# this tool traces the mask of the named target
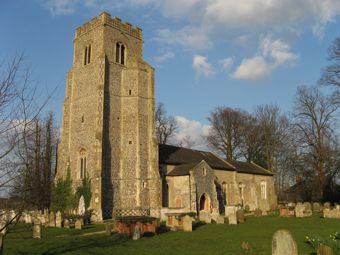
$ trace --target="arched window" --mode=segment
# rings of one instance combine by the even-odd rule
[[[125,65],[125,47],[122,43],[118,42],[116,44],[116,52],[115,50],[116,56],[116,63],[118,63],[124,65]]]
[[[205,176],[206,176],[207,172],[206,168],[204,166],[202,169],[202,175]]]
[[[82,149],[80,150],[79,163],[80,161],[79,167],[80,167],[79,171],[79,175],[80,179],[81,179],[85,178],[86,174],[87,164],[87,157],[86,150]]]
[[[265,181],[261,181],[261,199],[267,199],[267,185]]]

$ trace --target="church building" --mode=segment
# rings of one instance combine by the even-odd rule
[[[250,210],[261,208],[268,210],[276,207],[276,197],[272,173],[252,163],[229,162],[209,152],[198,151],[167,145],[158,145],[155,134],[155,111],[154,68],[143,60],[143,45],[142,30],[104,12],[75,30],[73,66],[68,70],[61,131],[61,141],[58,147],[58,164],[56,178],[64,178],[69,170],[75,188],[79,186],[83,178],[87,175],[91,180],[92,198],[90,207],[93,211],[95,220],[100,221],[104,218],[120,216],[152,216],[158,218],[170,210],[197,212],[202,211],[224,213],[224,206],[232,205],[249,206]]]

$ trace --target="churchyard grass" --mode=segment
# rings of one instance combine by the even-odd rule
[[[271,254],[271,242],[274,232],[278,229],[288,229],[293,235],[297,242],[298,246],[299,254],[314,254],[312,247],[305,242],[308,235],[315,235],[326,238],[340,230],[340,220],[334,219],[325,219],[318,215],[306,218],[283,218],[276,215],[271,215],[264,217],[248,217],[245,223],[238,225],[225,225],[209,224],[201,226],[192,232],[169,232],[151,237],[144,237],[137,241],[133,241],[114,234],[110,236],[105,236],[105,224],[100,224],[88,226],[82,230],[50,228],[42,228],[42,239],[32,239],[32,226],[27,224],[20,224],[7,235],[5,241],[4,254],[122,254],[127,255],[131,254],[138,255],[146,254],[148,255],[159,254],[163,255],[172,254],[199,254],[210,255],[247,254],[266,255]],[[248,242],[252,248],[251,252],[242,250],[242,242]],[[102,231],[104,232],[91,235],[84,235],[82,234]]]

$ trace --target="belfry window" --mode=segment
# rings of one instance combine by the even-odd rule
[[[261,199],[267,199],[267,183],[264,181],[262,181],[260,185],[261,185]]]
[[[79,165],[80,169],[79,170],[79,175],[80,179],[86,178],[84,177],[86,176],[87,162],[86,152],[83,148],[80,152]]]
[[[85,47],[84,54],[84,65],[90,64],[91,60],[91,45],[89,45]]]
[[[125,65],[125,47],[122,43],[118,42],[116,44],[116,52],[115,50],[116,56],[116,63],[118,63],[124,65]]]

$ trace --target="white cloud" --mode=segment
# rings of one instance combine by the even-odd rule
[[[162,54],[158,56],[154,57],[154,59],[157,63],[161,63],[174,58],[175,56],[176,55],[172,52],[170,51],[166,51],[168,52],[165,52]]]
[[[197,29],[192,27],[187,26],[179,30],[173,31],[169,29],[161,29],[157,30],[155,39],[154,40],[158,41],[161,43],[170,44],[175,45],[173,44],[178,44],[192,49],[206,49],[211,47],[212,43],[208,36]]]
[[[227,71],[229,70],[233,63],[233,59],[232,57],[228,57],[228,58],[223,59],[219,61],[222,66],[223,69]]]
[[[204,137],[209,134],[210,126],[208,125],[203,124],[198,121],[194,120],[190,120],[185,117],[181,116],[176,116],[175,118],[177,122],[178,128],[179,126],[178,131],[176,135],[174,137],[174,143],[177,144],[185,142],[188,138],[195,145],[193,146],[197,148],[201,147],[201,148],[205,147],[205,142]],[[186,146],[186,143],[181,145]]]
[[[236,69],[233,75],[233,77],[237,79],[252,80],[259,80],[267,77],[277,68],[281,66],[294,63],[300,57],[296,54],[290,52],[290,45],[287,43],[279,39],[273,39],[270,35],[261,39],[258,53],[254,57],[250,58],[244,58],[241,63]]]
[[[76,5],[78,4],[79,0],[42,0],[43,6],[48,9],[51,13],[53,15],[65,15],[72,14],[74,13],[76,9]]]
[[[207,62],[207,58],[203,56],[197,55],[196,54],[193,58],[193,62],[192,66],[198,76],[202,75],[206,77],[208,77],[214,74],[215,72],[211,64]]]

